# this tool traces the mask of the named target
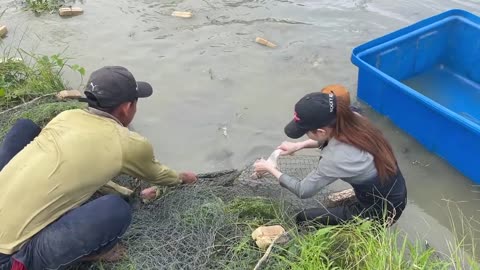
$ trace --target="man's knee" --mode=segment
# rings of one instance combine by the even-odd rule
[[[13,126],[16,127],[18,126],[19,127],[35,129],[39,129],[40,127],[31,120],[30,119],[22,118],[16,121]]]
[[[118,222],[117,225],[122,225],[123,228],[118,228],[121,230],[125,230],[130,225],[132,218],[132,210],[130,205],[118,195],[106,195],[97,199],[100,206],[101,204],[100,210],[103,217],[112,221]]]
[[[20,138],[24,138],[28,140],[28,142],[32,140],[41,132],[41,128],[35,123],[31,120],[29,119],[25,119],[21,118],[23,119],[18,119],[11,128],[7,135],[7,137],[10,135],[16,137],[20,136]]]
[[[43,269],[48,268],[57,269],[58,267],[68,265],[82,258],[95,252],[103,250],[107,248],[111,248],[126,231],[131,223],[132,213],[130,205],[116,195],[108,195],[99,198],[75,209],[65,215],[47,227],[31,239],[19,252],[15,254],[15,259],[24,263],[28,269]]]

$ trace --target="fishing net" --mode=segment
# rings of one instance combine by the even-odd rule
[[[134,209],[132,224],[122,241],[128,247],[128,258],[124,261],[113,264],[76,265],[73,269],[245,269],[252,268],[262,255],[250,237],[252,230],[261,225],[287,224],[292,222],[293,215],[299,208],[313,206],[324,200],[326,194],[321,193],[308,200],[300,200],[288,191],[280,187],[277,180],[268,176],[256,180],[252,179],[253,170],[251,165],[241,170],[233,170],[204,174],[200,174],[198,184],[165,189],[161,197],[152,203],[144,204],[138,198],[130,201]],[[278,166],[287,174],[301,178],[306,176],[317,164],[318,156],[291,156],[279,158]],[[143,182],[138,188],[138,182],[126,176],[121,176],[115,181],[121,185],[139,189],[149,186]],[[270,269],[278,269],[275,263],[268,263]]]
[[[287,190],[281,187],[276,179],[268,175],[258,179],[252,179],[253,169],[252,163],[242,169],[200,174],[198,183],[162,189],[162,195],[156,200],[147,204],[141,201],[138,195],[141,189],[149,187],[148,183],[123,175],[115,179],[116,183],[134,190],[136,195],[128,199],[133,209],[133,220],[131,226],[121,241],[127,248],[128,255],[125,260],[115,263],[78,264],[68,269],[245,269],[252,269],[263,254],[256,246],[250,235],[258,226],[280,224],[286,227],[293,222],[292,218],[299,208],[317,206],[326,198],[326,193],[320,193],[311,199],[301,200]],[[10,126],[19,118],[30,118],[42,127],[54,115],[65,109],[82,107],[82,104],[74,101],[57,102],[53,96],[47,96],[25,106],[19,107],[6,113],[0,114],[1,131],[0,138],[2,138]],[[285,173],[300,178],[305,177],[318,164],[318,156],[289,156],[278,158],[278,167]],[[277,260],[271,258],[266,268],[275,269],[286,268]]]

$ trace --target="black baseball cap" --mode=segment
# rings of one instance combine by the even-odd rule
[[[333,123],[336,118],[337,104],[336,96],[332,93],[327,94],[327,93],[314,92],[306,95],[297,102],[295,106],[294,119],[288,124],[286,126],[284,130],[286,135],[291,138],[296,139],[300,138],[309,131],[325,127]]]
[[[125,102],[133,101],[137,98],[150,97],[153,91],[152,87],[149,83],[136,80],[130,71],[123,67],[119,66],[105,66],[93,72],[89,79],[84,92],[89,105],[94,105],[101,108],[113,108]]]

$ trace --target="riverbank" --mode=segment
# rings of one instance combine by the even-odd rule
[[[452,244],[452,254],[440,254],[432,247],[418,239],[412,240],[398,227],[388,228],[369,221],[357,220],[341,226],[321,227],[298,227],[292,220],[294,213],[301,205],[295,204],[294,196],[282,190],[273,179],[267,178],[257,182],[250,179],[251,166],[239,172],[233,171],[210,178],[201,175],[198,185],[169,190],[159,199],[151,204],[144,204],[134,200],[130,201],[135,210],[133,223],[123,240],[128,249],[128,257],[119,263],[111,264],[99,263],[93,264],[80,264],[70,269],[160,269],[164,268],[177,269],[253,269],[264,255],[265,250],[258,248],[251,236],[253,230],[264,225],[282,225],[286,230],[289,241],[285,244],[273,244],[271,250],[259,269],[450,269],[464,269],[467,264],[473,269],[480,269],[475,260],[464,256],[467,248],[461,238]],[[28,99],[34,99],[43,96],[35,102],[31,102],[25,98],[26,106],[18,102],[5,104],[4,109],[10,109],[15,103],[16,109],[7,113],[0,113],[1,138],[17,118],[28,118],[43,126],[57,114],[64,110],[79,108],[85,105],[76,101],[60,102],[52,95],[45,96],[45,91],[29,92]],[[298,177],[308,172],[317,160],[306,157],[292,157],[281,161],[282,168],[295,171]],[[119,182],[132,188],[133,183],[124,177]],[[316,200],[325,200],[326,193],[317,195]],[[60,71],[54,81],[63,82]],[[6,88],[5,92],[11,92],[12,88]],[[299,159],[304,166],[298,167]]]
[[[0,57],[0,139],[2,139],[8,130],[15,121],[21,118],[27,118],[32,120],[42,127],[55,116],[59,113],[65,110],[85,107],[85,105],[73,100],[60,102],[55,96],[56,93],[68,88],[64,79],[63,74],[66,69],[77,72],[79,76],[84,76],[85,72],[84,68],[74,64],[70,65],[67,60],[59,54],[49,56],[31,53],[19,48],[15,48],[5,47],[0,45],[3,53]]]
[[[23,44],[49,55],[58,53],[58,49],[68,47],[68,54],[75,57],[75,61],[90,71],[103,65],[116,64],[129,66],[140,79],[151,82],[155,89],[155,95],[139,104],[138,116],[133,124],[135,129],[151,139],[159,158],[165,163],[180,170],[212,171],[245,166],[257,157],[268,155],[285,137],[281,129],[291,117],[293,102],[308,91],[314,91],[329,83],[341,83],[347,86],[355,97],[356,70],[349,61],[351,48],[370,39],[450,8],[464,8],[479,12],[478,4],[468,0],[403,1],[396,3],[389,1],[201,1],[188,0],[165,3],[146,1],[91,1],[85,4],[85,15],[65,20],[56,14],[35,15],[12,7],[12,0],[0,0],[0,6],[11,6],[0,20],[13,26],[3,43],[16,45],[26,32]],[[424,149],[386,119],[365,108],[366,115],[379,126],[393,145],[400,167],[404,170],[409,192],[409,202],[403,217],[399,221],[399,227],[410,235],[427,242],[443,253],[448,253],[445,238],[449,239],[452,233],[446,201],[457,201],[464,215],[475,220],[479,220],[478,203],[478,188],[444,162]],[[257,35],[265,37],[279,45],[274,50],[254,43]],[[181,19],[170,16],[174,10],[193,10],[193,19]],[[80,78],[75,74],[65,77],[74,83]],[[184,152],[186,140],[193,141]],[[222,134],[225,126],[228,136]]]

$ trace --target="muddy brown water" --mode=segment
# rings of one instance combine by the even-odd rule
[[[341,83],[347,86],[355,97],[357,69],[350,61],[351,48],[374,38],[451,8],[465,9],[478,14],[480,10],[480,1],[454,0],[397,1],[377,0],[277,0],[176,0],[166,1],[142,0],[134,1],[122,0],[88,1],[78,5],[86,9],[82,16],[65,19],[53,14],[35,16],[18,8],[12,0],[0,0],[0,9],[7,9],[0,22],[8,25],[10,32],[2,46],[19,46],[46,54],[57,53],[66,49],[65,54],[73,58],[71,62],[86,67],[87,73],[104,65],[122,65],[131,69],[137,79],[151,82],[155,90],[154,97],[140,102],[133,128],[150,139],[160,160],[176,169],[202,172],[242,167],[261,156],[268,156],[275,147],[284,140],[283,127],[291,118],[294,103],[305,93],[319,90],[326,84]],[[366,108],[366,113],[384,132],[393,145],[408,184],[409,206],[397,225],[409,233],[427,241],[444,252],[448,250],[445,239],[451,239],[452,233],[446,200],[456,201],[466,217],[480,220],[479,204],[480,194],[472,182],[442,160],[430,153],[386,119]],[[253,42],[258,35],[278,44],[276,49],[264,47]],[[176,18],[169,15],[176,10],[194,12],[191,19]],[[79,76],[66,73],[71,86],[78,87],[81,83]]]

